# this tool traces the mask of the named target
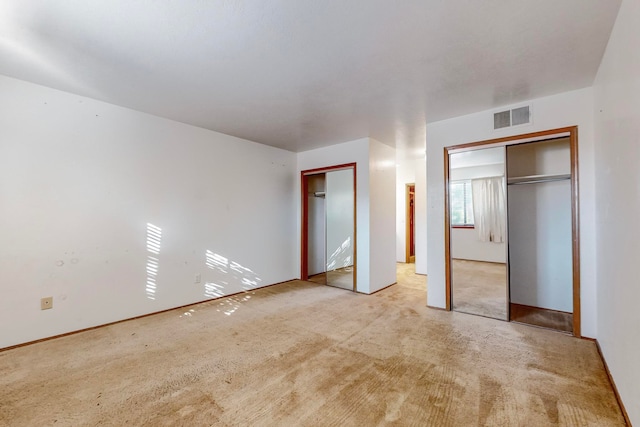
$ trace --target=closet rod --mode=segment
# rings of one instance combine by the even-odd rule
[[[520,177],[512,178],[508,179],[507,185],[515,185],[530,184],[559,181],[571,179],[571,174],[564,174],[562,175],[546,175],[548,176],[540,175],[536,176]]]

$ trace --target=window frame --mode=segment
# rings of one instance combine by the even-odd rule
[[[467,195],[466,197],[467,185],[468,189],[471,195],[471,179],[460,179],[458,180],[451,180],[449,183],[450,188],[449,191],[451,195],[453,192],[451,187],[455,184],[463,183],[463,198],[462,202],[463,208],[463,216],[466,221],[467,212]],[[466,222],[462,224],[453,224],[453,197],[450,197],[450,208],[451,228],[458,229],[475,229],[475,221],[472,217],[473,223],[468,223]],[[468,200],[470,200],[471,206],[471,211],[473,216],[473,207],[472,194]]]

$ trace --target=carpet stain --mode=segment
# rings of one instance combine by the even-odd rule
[[[478,424],[483,426],[487,425],[487,421],[491,413],[502,390],[500,383],[485,375],[480,375],[480,390],[478,396],[480,400],[479,405],[479,411]]]
[[[558,397],[548,394],[543,394],[541,397],[545,408],[547,417],[550,424],[557,425],[559,422]]]
[[[401,417],[401,409],[406,396],[404,393],[397,392],[393,391],[386,394],[384,400],[386,407],[384,420],[387,422],[393,422],[399,420]]]

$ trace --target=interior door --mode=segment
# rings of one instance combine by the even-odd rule
[[[407,184],[407,219],[406,252],[406,263],[415,263],[415,184]]]

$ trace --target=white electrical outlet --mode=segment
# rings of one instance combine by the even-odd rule
[[[194,280],[196,284],[202,283],[201,282],[201,273],[200,275],[199,273],[195,275],[195,280]]]
[[[41,310],[51,309],[53,306],[53,297],[43,297],[45,298],[41,298]]]

